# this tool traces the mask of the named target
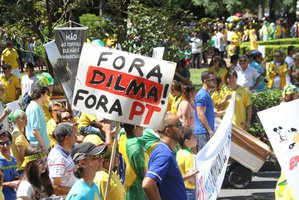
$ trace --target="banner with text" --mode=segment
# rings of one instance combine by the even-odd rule
[[[44,45],[48,56],[52,66],[55,77],[61,84],[69,103],[72,103],[73,91],[74,91],[75,79],[77,72],[79,60],[81,52],[83,45],[86,40],[87,36],[87,27],[61,27],[57,28],[54,28],[55,32],[55,41],[50,42]]]
[[[91,113],[109,119],[132,124],[153,128],[159,128],[163,119],[168,103],[168,96],[176,67],[176,63],[151,58],[116,50],[85,43],[82,50],[79,64],[78,73],[76,79],[73,102],[73,109],[84,112]]]
[[[226,171],[228,160],[230,156],[231,140],[231,134],[232,120],[234,115],[235,101],[235,94],[234,94],[231,101],[221,122],[213,137],[209,141],[202,150],[197,153],[196,158],[196,168],[199,172],[196,177],[196,191],[198,200],[216,200],[221,188],[221,187]]]
[[[295,199],[299,200],[299,192],[298,188],[299,184],[299,111],[299,99],[289,102],[280,104],[279,105],[257,113],[262,123],[270,142],[276,156],[282,169],[286,176],[288,185],[292,190]]]

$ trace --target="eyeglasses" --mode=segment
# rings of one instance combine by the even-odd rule
[[[246,62],[248,60],[239,60],[239,62]]]
[[[0,142],[0,147],[4,147],[4,145],[11,145],[12,143],[13,142],[9,140],[5,142]]]

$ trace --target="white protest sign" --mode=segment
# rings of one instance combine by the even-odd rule
[[[216,200],[221,188],[221,187],[225,174],[229,157],[230,157],[231,139],[231,134],[232,120],[234,115],[235,101],[235,94],[234,94],[226,111],[225,115],[213,137],[209,141],[196,155],[196,168],[199,172],[196,177],[196,189],[197,193],[196,195],[196,199],[201,200]]]
[[[266,54],[265,46],[263,45],[258,45],[258,49],[262,54],[263,58],[265,58]]]
[[[153,52],[152,57],[155,58],[163,60],[163,58],[165,47],[155,47],[154,49],[153,47]]]
[[[299,140],[298,142],[299,136],[299,99],[287,103],[283,103],[278,106],[273,107],[263,111],[257,113],[262,123],[264,128],[282,169],[286,176],[288,185],[292,189],[293,193],[295,199],[299,200],[299,192],[298,188],[299,182]]]
[[[168,99],[168,95],[174,75],[176,63],[151,58],[116,50],[85,43],[82,50],[76,81],[73,99],[73,109],[79,111],[94,114],[109,119],[122,122],[148,127],[155,129],[159,128],[163,119],[167,107]]]

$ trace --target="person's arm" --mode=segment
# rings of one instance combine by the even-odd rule
[[[16,147],[19,157],[21,163],[23,163],[24,159],[25,146],[19,145],[16,146]]]
[[[56,178],[51,178],[53,188],[54,192],[54,194],[56,194],[58,196],[67,195],[71,188],[69,187],[61,186],[62,180],[62,178],[60,177],[54,177]]]
[[[192,169],[188,171],[187,172],[184,176],[182,176],[184,181],[188,180],[192,180],[194,177],[199,171],[195,169]]]
[[[40,132],[36,127],[34,130],[33,128],[33,132],[32,132],[34,136],[38,142],[41,147],[46,150],[47,149],[42,139]]]
[[[188,127],[189,124],[188,119],[188,104],[184,103],[182,104],[181,102],[180,109],[181,107],[182,121],[182,126],[184,127]]]
[[[18,186],[20,182],[20,180],[13,180],[15,181],[3,182],[3,186],[2,184],[3,188],[9,187],[12,188],[17,189]]]
[[[11,110],[9,108],[5,108],[3,113],[1,114],[0,119],[0,123],[2,123],[5,118],[11,113]]]
[[[200,121],[206,130],[209,135],[210,138],[213,134],[213,131],[209,125],[207,120],[205,116],[206,107],[201,106],[197,106],[196,108],[197,110],[197,114]]]
[[[18,100],[21,94],[22,93],[20,88],[16,88],[16,99],[14,100]]]
[[[252,91],[256,89],[256,88],[259,84],[262,78],[262,74],[261,76],[260,74],[256,80],[255,84],[250,88],[250,91]]]
[[[104,120],[103,122],[101,122],[102,129],[105,133],[106,137],[105,140],[106,138],[105,144],[110,145],[114,144],[113,143],[112,133],[111,129],[111,125],[110,123],[106,123]]]
[[[148,200],[161,200],[161,198],[157,184],[155,180],[149,177],[145,177],[143,180],[142,185],[142,189],[143,187],[144,193],[145,193]]]
[[[245,130],[248,130],[250,128],[251,124],[252,110],[252,105],[251,105],[247,107],[246,110],[246,119]]]

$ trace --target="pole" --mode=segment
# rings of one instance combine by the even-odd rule
[[[116,154],[116,150],[118,145],[118,136],[120,129],[120,122],[116,122],[116,124],[115,135],[113,144],[112,153],[111,155],[109,168],[107,184],[106,186],[104,200],[107,200],[108,196],[109,187],[110,187],[111,176],[114,164]]]

